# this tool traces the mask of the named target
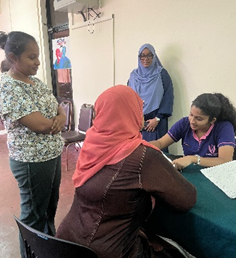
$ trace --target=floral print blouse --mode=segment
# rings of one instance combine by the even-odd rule
[[[34,85],[28,84],[10,77],[6,72],[1,75],[0,90],[0,113],[2,118],[5,122],[5,126],[8,132],[7,141],[9,151],[9,155],[12,159],[23,162],[43,162],[57,157],[61,154],[63,146],[63,141],[61,137],[61,133],[55,134],[55,135],[35,133],[25,126],[19,123],[19,119],[34,112],[40,112],[45,117],[49,119],[57,115],[58,103],[51,91],[44,83],[35,77],[31,77],[31,79],[34,83]]]

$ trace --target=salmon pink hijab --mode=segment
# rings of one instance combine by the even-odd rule
[[[87,131],[85,140],[78,159],[75,172],[73,176],[74,186],[78,187],[82,185],[90,178],[106,165],[115,164],[129,155],[141,144],[151,147],[158,150],[160,150],[142,139],[140,131],[143,119],[143,102],[139,96],[134,90],[127,86],[121,85],[117,85],[105,90],[97,99],[94,106],[95,112],[95,118],[93,122],[93,126]]]

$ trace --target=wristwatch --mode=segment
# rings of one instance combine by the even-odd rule
[[[199,155],[195,155],[197,158],[197,162],[193,164],[197,165],[201,165],[200,164],[201,157]]]
[[[155,118],[158,123],[160,120],[160,118],[156,117]]]

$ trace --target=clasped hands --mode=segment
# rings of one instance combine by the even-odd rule
[[[53,122],[51,128],[50,134],[53,134],[51,135],[59,133],[64,127],[66,122],[66,116],[59,114],[61,115],[58,115],[53,118]]]
[[[149,119],[145,122],[148,122],[148,125],[145,127],[146,131],[151,132],[153,132],[158,124],[160,122],[158,121],[154,118],[155,119]]]

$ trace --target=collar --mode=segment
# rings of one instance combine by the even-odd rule
[[[207,137],[211,132],[214,126],[214,124],[212,124],[206,133],[199,139],[194,130],[192,130],[194,139],[197,139],[195,140],[200,141],[206,139]]]

